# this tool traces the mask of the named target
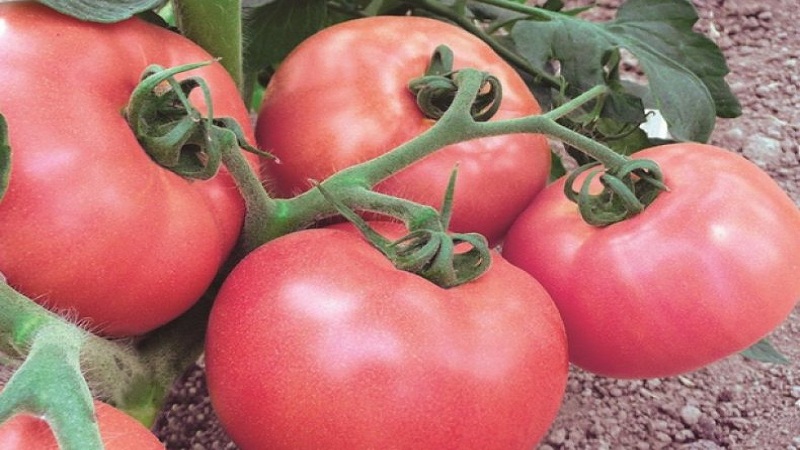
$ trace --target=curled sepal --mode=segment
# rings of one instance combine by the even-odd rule
[[[393,262],[399,269],[418,274],[440,286],[446,288],[454,287],[476,279],[489,268],[491,261],[488,244],[485,237],[477,233],[471,233],[463,234],[429,230],[417,230],[389,244],[388,249],[381,249]],[[457,246],[462,243],[470,245],[469,251],[458,252]]]
[[[275,156],[268,152],[255,147],[249,144],[243,130],[235,119],[228,117],[223,117],[221,118],[214,118],[213,123],[216,129],[228,131],[235,140],[238,147],[251,153],[270,159],[277,159]]]
[[[223,148],[238,147],[264,156],[269,155],[249,145],[239,125],[231,118],[214,118],[210,90],[202,78],[190,77],[180,81],[175,79],[175,75],[209,65],[210,60],[165,69],[157,65],[148,66],[143,73],[141,81],[132,94],[125,111],[125,116],[138,141],[155,162],[181,176],[192,179],[208,179],[216,174],[221,164]],[[189,100],[189,95],[196,88],[201,89],[208,112],[205,117]]]
[[[487,240],[481,235],[476,233],[462,234],[452,234],[447,232],[441,219],[434,221],[423,221],[419,228],[411,230],[409,234],[394,241],[389,240],[370,227],[368,223],[351,208],[321,185],[316,185],[323,196],[334,205],[338,212],[360,230],[367,241],[384,254],[398,269],[417,274],[444,288],[454,287],[476,279],[490,267],[491,255]],[[456,247],[460,244],[467,244],[472,247],[465,251]]]
[[[437,120],[441,118],[451,105],[458,89],[458,85],[455,80],[457,72],[452,69],[454,57],[452,51],[446,45],[441,45],[435,49],[425,74],[410,81],[408,85],[409,90],[415,95],[418,106],[424,115],[430,119]],[[482,85],[470,109],[470,115],[477,121],[488,121],[498,111],[502,97],[502,86],[497,78],[485,72]]]
[[[599,166],[597,162],[584,165],[575,170],[567,177],[564,188],[565,194],[569,199],[577,204],[582,218],[591,225],[601,227],[622,221],[640,213],[657,198],[660,193],[669,190],[664,183],[663,174],[657,164],[650,160],[641,159],[628,161],[615,170],[602,172],[598,170],[590,172],[582,182],[579,190],[573,189],[578,176]],[[591,185],[598,176],[603,190],[595,195],[591,193]]]
[[[0,202],[7,190],[10,178],[11,166],[11,150],[9,142],[7,122],[2,114],[0,114]]]

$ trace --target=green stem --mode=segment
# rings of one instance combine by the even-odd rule
[[[556,108],[542,115],[535,115],[514,119],[484,123],[482,132],[488,135],[495,135],[515,133],[536,133],[548,135],[574,147],[598,161],[608,168],[613,170],[625,164],[627,159],[603,144],[558,123],[557,120],[584,106],[588,103],[608,93],[608,88],[602,85],[598,85]]]
[[[368,189],[420,159],[449,144],[470,139],[470,124],[475,123],[469,113],[473,102],[484,81],[484,73],[468,69],[459,73],[460,86],[451,106],[444,115],[431,129],[391,151],[366,162],[343,169],[322,182],[323,188],[331,192],[354,188]],[[317,220],[337,213],[335,207],[325,199],[318,189],[311,189],[291,199],[277,200],[279,205],[272,217],[260,231],[258,238],[253,240],[248,248],[252,249],[258,240],[263,243],[294,230],[308,226]]]
[[[485,78],[483,73],[472,69],[464,69],[457,74],[458,91],[449,109],[430,129],[416,138],[403,144],[391,151],[364,163],[349,167],[330,178],[349,178],[355,180],[361,180],[365,185],[372,186],[387,178],[437,150],[448,145],[485,136],[480,127],[484,122],[476,122],[470,114],[471,106],[483,84]]]
[[[557,139],[579,150],[600,162],[609,169],[614,170],[627,162],[627,158],[615,152],[605,145],[566,127],[560,124],[551,116],[545,114],[540,116],[533,116],[517,119],[511,119],[501,122],[493,122],[485,123],[482,132],[487,136],[491,136],[514,133],[534,133],[543,134]]]
[[[371,196],[374,202],[362,201],[359,205],[368,210],[375,204],[379,212],[389,207],[391,216],[404,217],[409,233],[397,240],[389,240],[374,229],[348,205],[320,185],[316,188],[336,209],[343,216],[360,230],[365,239],[386,256],[398,269],[416,274],[443,288],[450,288],[470,282],[485,273],[491,265],[491,252],[487,241],[483,236],[474,233],[460,234],[447,231],[456,176],[455,169],[449,183],[441,213],[430,207],[415,204],[421,211],[411,212],[403,209],[408,201],[363,189],[360,195]],[[455,247],[462,242],[470,246],[469,250],[456,252]],[[337,193],[344,198],[354,200],[354,196],[345,190]],[[401,216],[405,211],[410,217]],[[391,208],[395,204],[400,208]]]
[[[563,117],[579,109],[588,103],[597,98],[610,93],[610,89],[605,85],[597,85],[585,92],[558,107],[548,111],[545,115],[555,120]]]
[[[334,193],[348,207],[362,211],[375,213],[402,220],[412,229],[434,223],[438,218],[438,212],[432,207],[396,197],[379,193],[371,190],[372,184],[358,177],[351,178],[334,175],[320,184],[322,189]],[[240,244],[244,253],[251,251],[260,245],[283,235],[312,226],[315,222],[339,214],[337,208],[322,194],[320,189],[315,188],[289,199],[273,199],[276,206],[269,220],[253,227],[248,238],[242,240]]]
[[[240,92],[244,92],[242,31],[241,10],[241,0],[174,0],[174,8],[177,26],[184,35],[208,51],[212,56],[220,58],[220,62],[231,75],[239,88]]]
[[[498,7],[523,14],[527,16],[541,20],[553,20],[563,18],[563,14],[542,8],[537,7],[506,0],[472,0],[475,2]]]
[[[98,426],[94,417],[94,408],[92,396],[81,371],[80,362],[81,351],[84,345],[84,336],[66,323],[51,322],[47,326],[41,327],[31,336],[28,355],[25,361],[14,373],[0,394],[0,422],[4,422],[16,414],[25,412],[42,417],[48,422],[59,446],[62,450],[103,450],[103,445]]]
[[[560,124],[555,120],[606,93],[604,86],[593,89],[546,114],[510,119],[481,122],[475,121],[470,114],[471,107],[485,79],[484,73],[471,69],[459,70],[457,78],[458,90],[450,108],[430,129],[389,152],[368,161],[342,170],[320,183],[329,193],[348,190],[358,196],[360,191],[351,188],[368,189],[417,161],[445,146],[472,139],[516,133],[533,133],[550,135],[558,138],[611,167],[617,167],[628,160],[607,147]],[[275,206],[270,213],[272,218],[262,225],[250,240],[249,249],[289,232],[309,226],[317,220],[337,213],[336,209],[325,199],[318,189],[311,189],[294,198],[274,200]],[[345,199],[345,203],[358,209],[363,209],[356,199]]]
[[[379,193],[367,188],[356,186],[337,190],[337,195],[343,199],[342,203],[351,208],[357,207],[364,211],[376,213],[399,219],[405,222],[411,231],[422,228],[435,228],[439,223],[440,216],[438,211],[432,207],[389,195]]]
[[[49,311],[13,289],[6,283],[0,281],[0,339],[9,343],[18,357],[29,357],[32,346],[43,330],[59,329],[64,336],[65,341],[73,341],[81,343],[79,355],[82,369],[86,372],[94,396],[105,399],[123,409],[141,409],[142,405],[130,404],[136,390],[154,385],[155,381],[152,376],[152,371],[128,343],[121,341],[111,341],[97,336]],[[174,373],[168,384],[174,381]]]
[[[196,67],[202,63],[196,63],[165,69],[158,66],[151,66],[146,69],[142,81],[133,92],[126,111],[126,117],[135,135],[148,154],[161,165],[186,178],[206,179],[216,176],[220,163],[224,164],[234,180],[246,204],[244,230],[241,236],[245,249],[251,250],[261,242],[260,233],[261,224],[269,222],[276,211],[277,205],[269,195],[242,152],[244,150],[263,157],[272,156],[250,145],[241,126],[231,117],[214,117],[210,90],[202,78],[188,78],[180,82],[174,79],[174,75]],[[192,90],[199,87],[204,96],[208,110],[206,118],[187,100]],[[170,86],[171,90],[156,89],[166,81]]]
[[[174,383],[202,355],[207,323],[216,290],[215,286],[188,311],[170,323],[150,333],[136,345],[136,350],[150,371],[150,376],[145,383],[140,383],[129,389],[125,402],[127,412],[137,417],[144,423],[152,424],[158,411],[162,408],[169,389]],[[141,420],[149,417],[149,421]],[[221,272],[220,279],[224,276]]]
[[[4,282],[0,282],[0,338],[7,342],[17,357],[24,357],[24,362],[17,368],[0,396],[0,423],[23,411],[45,417],[52,428],[61,449],[69,450],[99,450],[103,448],[93,413],[93,397],[101,398],[124,409],[134,390],[151,385],[150,370],[127,343],[103,339],[67,321],[30,300]],[[151,408],[149,417],[136,416],[140,420],[149,419],[146,424],[152,424],[155,409]]]
[[[558,123],[558,119],[576,110],[595,99],[607,93],[606,86],[597,86],[548,113],[518,118],[483,122],[475,121],[469,114],[470,106],[480,86],[479,72],[471,70],[461,70],[459,76],[459,88],[457,96],[447,113],[430,129],[413,140],[406,143],[393,150],[370,161],[346,169],[331,177],[347,177],[353,180],[360,180],[364,185],[372,186],[402,169],[442,147],[458,142],[479,138],[518,133],[528,133],[543,134],[560,139],[564,142],[577,148],[610,168],[614,168],[625,163],[627,159],[606,146],[566,127]]]
[[[503,45],[483,28],[475,24],[472,19],[439,1],[433,0],[406,0],[406,2],[444,17],[483,40],[497,53],[518,69],[523,71],[545,82],[555,88],[561,87],[562,83],[558,78],[530,64],[526,59],[507,47]],[[480,2],[489,4],[525,14],[546,20],[558,17],[557,13],[542,9],[511,2],[503,1],[492,2],[488,1]]]
[[[237,148],[230,147],[223,149],[222,156],[223,163],[235,182],[245,202],[246,212],[239,245],[240,251],[249,252],[272,238],[286,233],[282,231],[277,235],[270,234],[270,224],[282,224],[284,218],[288,212],[286,203],[272,198],[266,190],[258,176],[254,171],[241,151]]]

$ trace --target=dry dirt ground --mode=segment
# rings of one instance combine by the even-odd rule
[[[750,449],[779,450],[800,449],[800,312],[800,308],[771,337],[772,341],[792,362],[785,366],[748,361],[738,355],[688,375],[672,378],[622,381],[593,376],[576,369],[570,373],[567,393],[559,416],[538,450],[571,449]],[[743,104],[744,112],[741,118],[720,122],[712,142],[743,154],[772,174],[796,201],[800,202],[800,92],[800,32],[800,9],[797,0],[694,0],[700,15],[699,29],[717,41],[726,54],[732,72],[728,79]],[[157,432],[170,449],[190,450],[209,449],[235,449],[215,420],[206,394],[202,369],[198,366],[176,385],[168,405],[156,424]],[[609,15],[620,1],[598,0],[600,8],[592,14]]]

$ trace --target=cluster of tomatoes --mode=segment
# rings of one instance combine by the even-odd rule
[[[765,173],[732,152],[702,144],[679,143],[650,148],[634,155],[657,162],[665,174],[666,191],[641,214],[605,228],[588,225],[564,193],[563,179],[548,184],[551,153],[546,137],[534,134],[513,134],[458,143],[442,149],[378,184],[377,191],[434,206],[440,205],[452,170],[458,164],[452,230],[481,233],[503,249],[493,252],[491,268],[477,280],[448,289],[396,268],[353,229],[343,225],[290,232],[252,251],[229,273],[216,298],[207,329],[206,363],[212,403],[226,430],[241,448],[432,448],[529,449],[541,439],[558,411],[571,362],[593,372],[614,377],[659,377],[689,371],[746,348],[784,321],[800,296],[800,211]],[[237,243],[246,206],[224,167],[213,179],[189,181],[153,163],[130,131],[122,112],[143,70],[152,63],[167,67],[212,59],[207,53],[179,35],[135,19],[111,25],[83,23],[29,2],[0,5],[0,111],[8,122],[11,157],[10,185],[0,201],[0,269],[11,286],[56,310],[72,310],[107,337],[140,336],[180,316],[207,290]],[[540,113],[539,105],[518,73],[481,41],[457,27],[436,20],[413,17],[382,17],[342,22],[311,37],[290,54],[271,79],[254,129],[234,82],[218,63],[192,71],[210,86],[214,115],[236,118],[251,141],[276,155],[280,163],[260,161],[262,180],[276,197],[292,197],[340,170],[382,154],[426,131],[434,122],[421,114],[406,84],[424,71],[434,47],[444,43],[454,51],[456,67],[473,67],[498,77],[505,94],[494,121]],[[377,222],[372,225],[387,237],[399,238],[406,230],[395,223]]]

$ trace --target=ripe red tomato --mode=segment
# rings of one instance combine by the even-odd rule
[[[381,16],[344,22],[326,29],[306,40],[285,59],[269,83],[256,126],[256,138],[261,147],[275,154],[282,163],[270,165],[268,185],[280,196],[290,196],[310,188],[309,179],[321,181],[336,171],[378,156],[430,129],[434,122],[424,117],[407,87],[409,81],[423,75],[434,50],[439,44],[447,44],[455,53],[455,68],[471,67],[494,74],[503,85],[503,99],[496,118],[503,119],[540,113],[539,105],[519,75],[481,40],[453,25],[426,18]],[[452,169],[459,164],[451,229],[460,232],[480,232],[493,243],[501,239],[513,220],[545,185],[550,170],[550,152],[546,139],[542,135],[516,134],[476,140],[446,147],[379,184],[376,190],[440,208]]]
[[[0,112],[8,120],[11,154],[10,186],[0,204],[0,270],[11,284],[25,294],[56,310],[73,310],[99,332],[115,336],[140,334],[163,324],[185,311],[207,288],[238,237],[245,206],[226,172],[208,181],[188,181],[157,165],[143,150],[127,124],[122,112],[144,69],[152,63],[166,67],[211,60],[211,56],[182,36],[135,19],[111,25],[92,24],[67,17],[37,4],[16,2],[0,4]],[[251,137],[247,112],[229,75],[220,65],[215,64],[189,73],[206,79],[213,95],[215,115],[235,117]]]
[[[614,377],[658,377],[687,372],[744,349],[769,333],[788,316],[800,296],[800,213],[797,207],[769,176],[737,154],[704,144],[685,143],[655,147],[638,153],[633,157],[654,159],[664,170],[669,191],[664,193],[642,213],[630,219],[601,229],[583,223],[576,206],[563,195],[563,179],[545,189],[511,227],[504,246],[503,256],[538,279],[553,297],[565,321],[571,361],[590,371]]]
[[[356,449],[379,448],[472,449],[530,449],[547,430],[559,407],[565,385],[568,365],[563,325],[545,290],[532,278],[495,255],[491,269],[476,281],[446,290],[416,275],[397,270],[385,257],[353,231],[314,229],[289,234],[262,246],[246,257],[225,281],[211,313],[206,344],[206,367],[212,403],[226,431],[242,449]],[[396,225],[379,224],[383,235],[398,233]]]
[[[164,445],[146,428],[134,419],[123,412],[105,403],[95,401],[95,408],[101,436],[106,450],[164,450]],[[50,427],[46,421],[39,417],[25,414],[18,414],[0,425],[0,447],[4,450],[58,450],[58,445]]]

